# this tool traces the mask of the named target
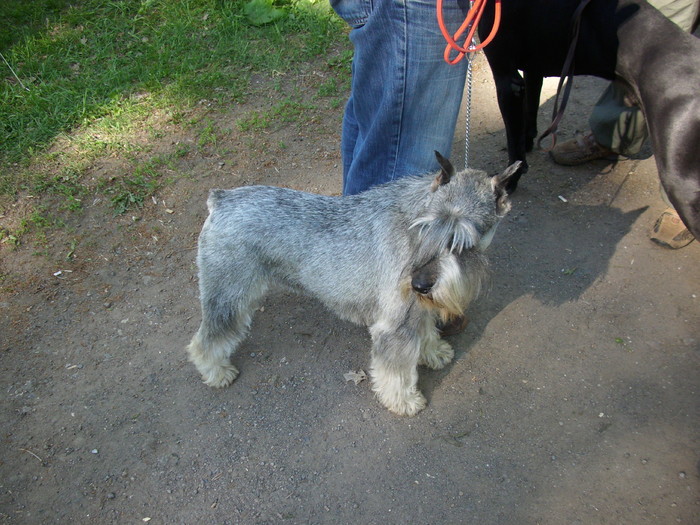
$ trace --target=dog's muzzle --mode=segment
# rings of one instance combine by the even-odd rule
[[[422,295],[428,295],[431,291],[438,279],[439,263],[439,259],[436,257],[424,265],[418,268],[412,272],[411,281],[411,286],[414,291]]]

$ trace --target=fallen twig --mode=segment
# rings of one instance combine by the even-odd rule
[[[41,462],[42,463],[44,463],[43,459],[28,449],[20,448],[19,450],[27,453],[31,455]]]

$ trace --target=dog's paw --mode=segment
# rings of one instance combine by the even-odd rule
[[[212,387],[221,388],[228,386],[234,381],[239,374],[238,369],[229,363],[220,365],[210,367],[206,372],[202,373],[202,376],[205,384]]]
[[[435,344],[428,348],[425,348],[421,353],[419,361],[419,365],[425,366],[432,369],[439,370],[451,362],[454,356],[454,351],[449,343],[443,340],[437,340]]]
[[[375,355],[370,372],[372,379],[372,389],[381,403],[393,413],[404,416],[413,416],[424,408],[427,404],[426,400],[417,387],[418,376],[415,364],[408,366],[399,360],[395,362],[383,362],[378,360]]]
[[[390,411],[398,415],[405,416],[413,416],[426,407],[427,402],[424,396],[416,388],[398,390],[388,389],[375,389],[376,395],[381,403]]]
[[[390,411],[398,415],[405,416],[413,416],[425,408],[427,404],[425,397],[419,391],[414,391],[402,398],[394,400],[392,404],[384,404]]]

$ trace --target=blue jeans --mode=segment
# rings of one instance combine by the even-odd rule
[[[418,175],[437,170],[434,149],[449,157],[464,86],[467,62],[463,60],[456,65],[449,65],[442,59],[445,42],[438,27],[434,0],[331,0],[332,8],[352,27],[350,38],[354,46],[351,94],[345,109],[342,132],[341,149],[343,168],[343,195],[356,194],[373,186],[408,175]],[[448,29],[454,32],[465,18],[469,0],[446,1],[444,15]]]

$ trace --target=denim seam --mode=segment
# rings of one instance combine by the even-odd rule
[[[395,180],[397,175],[398,163],[398,156],[401,145],[401,141],[402,131],[406,101],[408,58],[408,9],[404,1],[402,8],[403,22],[402,26],[403,30],[401,45],[401,87],[400,85],[401,92],[400,105],[398,113],[398,117],[397,134],[391,139],[394,141],[393,148],[393,167],[391,175],[391,180]]]

